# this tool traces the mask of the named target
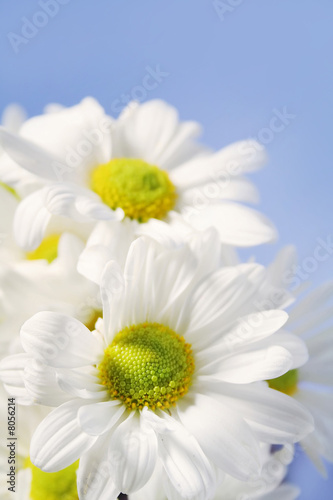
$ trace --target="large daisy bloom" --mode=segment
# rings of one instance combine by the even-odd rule
[[[332,361],[333,349],[332,308],[333,282],[328,282],[309,292],[296,293],[297,301],[289,310],[289,317],[286,328],[303,340],[307,347],[309,354],[309,360],[297,369],[289,371],[284,375],[269,382],[271,387],[287,394],[303,404],[313,415],[315,426],[313,432],[301,440],[302,447],[319,471],[325,476],[326,472],[323,458],[333,463],[333,395],[332,391],[333,373]],[[299,280],[293,274],[297,260],[296,253],[292,248],[286,248],[278,256],[272,267],[279,271],[275,273],[277,287],[282,291],[290,282],[295,283]],[[274,301],[270,300],[271,306]]]
[[[264,380],[279,376],[298,365],[293,356],[295,350],[305,353],[302,341],[291,335],[282,337],[277,332],[287,320],[286,313],[274,309],[259,317],[252,305],[264,269],[255,264],[219,269],[220,248],[207,233],[201,241],[201,259],[186,245],[170,250],[142,236],[131,244],[123,271],[114,261],[106,266],[101,282],[103,316],[93,334],[79,321],[66,315],[48,312],[39,313],[25,323],[21,331],[21,341],[26,354],[1,361],[1,376],[12,388],[22,371],[26,388],[36,402],[56,407],[37,429],[32,439],[30,451],[31,462],[44,471],[53,472],[67,467],[79,458],[78,485],[79,497],[85,499],[116,499],[120,491],[130,494],[144,487],[157,467],[162,467],[164,488],[167,497],[174,499],[211,499],[224,472],[242,481],[259,477],[263,462],[260,442],[283,444],[298,441],[312,430],[312,418],[297,401],[268,387]]]
[[[53,216],[63,216],[79,222],[106,220],[119,220],[126,216],[143,224],[152,218],[167,220],[170,210],[178,211],[195,227],[200,229],[214,225],[219,232],[222,241],[230,245],[249,246],[264,243],[275,239],[275,229],[261,214],[234,202],[257,202],[257,191],[242,175],[261,167],[267,158],[261,145],[252,140],[237,142],[213,154],[194,142],[200,128],[194,122],[179,122],[177,111],[161,101],[152,101],[136,106],[130,105],[116,121],[107,117],[99,104],[90,97],[77,105],[26,120],[16,135],[3,128],[0,132],[0,143],[7,154],[0,158],[0,179],[18,190],[24,198],[17,211],[14,228],[17,240],[24,249],[33,249],[39,245]]]

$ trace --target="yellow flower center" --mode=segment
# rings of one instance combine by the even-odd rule
[[[44,472],[32,464],[32,463],[28,457],[24,466],[31,469],[32,474],[31,486],[29,500],[77,500],[79,499],[77,490],[76,473],[78,466],[78,461],[66,468],[58,472],[52,473]]]
[[[136,219],[140,222],[145,222],[152,218],[163,219],[170,210],[174,207],[177,195],[176,190],[167,173],[156,166],[147,163],[139,159],[125,158],[119,159],[112,159],[109,163],[97,166],[92,172],[91,177],[91,189],[98,194],[106,205],[108,205],[111,209],[122,208],[126,216],[132,219]]]
[[[298,369],[292,369],[283,375],[274,379],[268,380],[269,387],[291,396],[296,393],[297,389],[298,377]]]
[[[175,405],[176,401],[188,392],[194,370],[194,362],[190,344],[168,327],[157,323],[143,323],[122,329],[114,338],[113,342],[106,348],[103,361],[98,365],[101,382],[108,390],[112,399],[120,399],[130,409],[142,409],[145,405],[153,410],[157,408],[164,410]]]
[[[39,247],[32,251],[26,253],[26,258],[29,260],[34,260],[45,259],[50,263],[57,258],[58,254],[58,246],[60,235],[54,234],[44,238]]]

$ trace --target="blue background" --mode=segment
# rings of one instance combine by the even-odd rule
[[[8,103],[17,102],[25,106],[30,115],[41,113],[45,104],[56,101],[71,106],[87,95],[95,96],[110,114],[114,112],[115,100],[122,100],[124,94],[135,94],[147,73],[146,66],[157,67],[167,74],[156,89],[135,96],[140,99],[163,98],[177,107],[182,119],[195,119],[204,125],[204,142],[217,149],[233,141],[250,137],[264,137],[275,109],[281,110],[285,107],[294,117],[282,132],[273,134],[267,145],[270,161],[266,169],[252,176],[262,195],[261,210],[274,221],[280,232],[279,242],[256,250],[259,260],[268,262],[278,248],[287,243],[296,243],[301,259],[312,256],[319,237],[325,239],[332,234],[332,129],[333,87],[332,55],[333,43],[333,2],[329,0],[271,0],[225,0],[228,11],[216,9],[212,0],[101,0],[97,1],[71,0],[60,6],[58,13],[47,21],[28,42],[19,44],[15,53],[9,39],[9,33],[22,34],[23,18],[33,19],[41,8],[36,0],[1,0],[0,7],[0,112]],[[330,481],[325,482],[300,453],[291,470],[290,477],[297,484],[303,486],[301,500],[329,499],[333,484],[333,466],[329,468]],[[309,275],[313,283],[318,284],[332,278],[332,256]]]

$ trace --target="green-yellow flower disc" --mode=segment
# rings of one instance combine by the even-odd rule
[[[186,343],[184,339],[168,327],[157,323],[143,323],[125,328],[118,333],[111,344],[106,348],[104,358],[98,367],[102,384],[106,386],[112,399],[120,399],[130,409],[142,409],[145,405],[153,410],[158,409],[164,410],[174,406],[177,400],[186,394],[189,388],[194,370],[194,362],[190,344]]]
[[[32,251],[26,253],[26,258],[29,260],[34,260],[45,259],[49,263],[53,262],[57,258],[58,254],[58,246],[60,235],[54,234],[44,238],[39,247]]]
[[[31,460],[27,458],[25,465],[26,467],[30,468],[32,472],[32,476],[29,499],[32,500],[79,500],[77,489],[76,472],[78,468],[78,462],[76,462],[65,469],[54,473],[48,473],[41,470],[32,464]]]
[[[139,159],[125,158],[113,159],[108,163],[97,166],[91,173],[91,189],[98,194],[106,205],[108,205],[111,209],[122,208],[126,216],[132,219],[136,219],[140,222],[145,222],[152,218],[163,219],[169,211],[173,209],[176,201],[176,190],[167,173],[156,166],[147,163]]]
[[[274,379],[268,380],[269,387],[291,396],[297,391],[298,375],[298,369],[292,369],[283,375]]]

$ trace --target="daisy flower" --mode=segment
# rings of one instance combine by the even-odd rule
[[[285,328],[299,336],[306,344],[309,354],[309,361],[297,369],[291,370],[278,378],[269,381],[270,387],[289,395],[304,405],[313,416],[315,426],[312,433],[301,439],[300,444],[321,474],[326,477],[326,471],[323,459],[333,463],[333,394],[332,390],[333,374],[332,360],[333,350],[333,331],[331,322],[333,307],[332,301],[333,293],[333,282],[328,282],[309,293],[299,300],[290,310],[290,316]]]
[[[4,359],[1,364],[1,377],[13,386],[22,370],[26,388],[36,402],[56,407],[38,427],[32,439],[30,451],[31,462],[44,471],[54,472],[67,467],[80,458],[78,477],[78,490],[80,499],[116,499],[120,491],[130,494],[140,489],[147,483],[156,467],[162,467],[164,488],[169,499],[213,499],[221,474],[227,473],[242,481],[259,477],[262,464],[261,442],[283,444],[300,440],[312,430],[312,419],[298,402],[268,387],[264,380],[277,377],[296,366],[291,351],[296,348],[305,354],[302,341],[292,336],[281,338],[277,332],[288,318],[283,311],[270,310],[257,322],[257,312],[250,308],[258,287],[258,278],[265,271],[256,264],[219,269],[219,251],[208,237],[201,245],[201,259],[186,245],[171,250],[141,236],[131,244],[123,271],[115,262],[110,262],[103,273],[101,287],[103,318],[99,320],[93,333],[77,320],[63,314],[41,312],[26,322],[21,331],[21,341],[27,357]],[[205,271],[205,262],[210,262],[209,272]],[[54,393],[55,380],[60,388]]]
[[[264,243],[275,238],[275,229],[261,214],[234,202],[256,202],[257,194],[255,189],[242,175],[260,168],[267,159],[262,147],[253,140],[237,142],[213,154],[194,141],[199,131],[198,124],[191,122],[179,122],[176,110],[161,101],[152,101],[136,106],[130,105],[116,121],[107,117],[99,104],[88,97],[78,105],[26,120],[17,136],[4,129],[0,129],[0,142],[7,154],[0,162],[0,179],[15,188],[24,198],[18,208],[13,229],[19,245],[26,249],[33,249],[40,244],[46,229],[54,215],[67,217],[79,222],[106,220],[120,220],[125,216],[143,223],[153,218],[167,220],[170,210],[178,211],[195,227],[200,229],[214,225],[219,232],[222,241],[230,245],[249,246]]]
[[[305,291],[310,287],[308,282],[301,283],[295,272],[297,268],[297,252],[293,246],[289,246],[282,249],[267,269],[265,278],[260,288],[260,297],[256,301],[257,308],[262,310],[274,308],[288,308],[289,317],[283,329],[297,335],[306,344],[309,355],[307,362],[300,362],[298,367],[277,378],[268,381],[270,387],[292,397],[303,404],[313,416],[315,425],[313,432],[301,440],[302,447],[322,475],[327,475],[322,458],[333,463],[333,417],[332,413],[333,403],[332,383],[333,379],[332,358],[333,333],[331,320],[333,311],[333,281],[322,285],[310,292]],[[290,284],[295,285],[292,291],[288,290]]]

